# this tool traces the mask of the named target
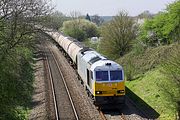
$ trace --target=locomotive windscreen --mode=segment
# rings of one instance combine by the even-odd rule
[[[114,71],[110,71],[110,77],[111,81],[119,80],[123,80],[123,78],[122,71],[120,70],[116,70]]]
[[[109,81],[108,72],[109,71],[96,71],[96,81]]]

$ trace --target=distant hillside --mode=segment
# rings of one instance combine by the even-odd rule
[[[104,21],[105,22],[111,21],[113,18],[113,16],[100,16]],[[134,16],[135,17],[129,16],[130,17],[137,21],[138,22],[140,22],[140,20],[144,20],[145,18],[146,17],[142,18],[144,17]],[[148,17],[151,18],[154,16],[152,14],[152,17]]]
[[[104,21],[105,22],[111,21],[113,17],[114,16],[100,16]]]
[[[112,20],[114,16],[101,16],[99,17],[105,21],[103,22],[107,22]],[[142,20],[143,18],[143,17],[135,16],[128,16],[130,17],[137,21],[139,20],[137,19]],[[149,18],[151,18],[150,16]],[[152,16],[153,18],[153,15]],[[146,17],[144,17],[144,18],[145,18]]]

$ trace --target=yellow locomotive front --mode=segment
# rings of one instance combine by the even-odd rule
[[[108,104],[120,104],[124,103],[125,99],[125,89],[124,76],[124,72],[121,66],[118,64],[112,61],[108,60],[101,60],[97,62],[92,66],[92,68],[94,73],[93,76],[94,79],[92,83],[92,90],[95,101],[95,102],[97,105]]]

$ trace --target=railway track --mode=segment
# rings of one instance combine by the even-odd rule
[[[127,95],[126,98],[126,103],[124,108],[122,109],[117,109],[104,111],[99,108],[98,109],[102,119],[105,120],[126,120],[133,119],[131,120],[138,119],[136,120],[148,119],[148,116],[144,113],[145,112],[141,110]],[[130,113],[129,115],[126,113]]]
[[[56,118],[59,119],[74,119],[78,120],[79,118],[78,116],[75,108],[74,105],[68,105],[66,104],[70,104],[68,103],[73,104],[72,98],[71,97],[67,86],[62,74],[62,72],[58,63],[54,54],[53,55],[54,50],[52,48],[53,52],[47,46],[49,45],[43,45],[47,47],[47,49],[45,50],[47,54],[46,55],[48,61],[49,67],[49,73],[51,73],[52,85],[54,85],[54,96],[55,98],[54,103],[56,103],[55,107],[57,107],[57,112],[53,112],[57,114]],[[118,111],[117,110],[114,114],[113,111],[109,111],[109,113],[102,112],[101,109],[99,112],[102,119],[105,120],[115,120],[119,119],[121,120],[132,119],[136,118],[141,119],[138,116],[138,114],[136,115],[137,117],[134,117],[134,115],[127,115],[127,111],[124,116],[124,112]],[[59,85],[64,84],[65,83],[64,88],[68,90],[68,92],[66,92],[68,95],[68,99],[70,95],[70,99],[66,100],[63,101],[65,101],[62,105],[62,103],[58,102],[63,100],[57,100],[61,98],[57,97],[60,95],[62,90],[60,90],[58,90]],[[55,79],[62,79],[60,84],[59,82],[58,84],[57,80],[54,82],[54,78]],[[65,110],[62,108],[68,108],[70,110]],[[53,45],[51,44],[48,46],[50,47]],[[62,107],[64,103],[65,105],[66,106]],[[132,104],[132,101],[130,101],[130,104]],[[71,106],[71,108],[69,108],[67,107]],[[136,106],[132,105],[135,107],[138,107]],[[133,113],[135,112],[131,112],[129,113]],[[59,57],[58,62],[60,59]],[[62,78],[60,78],[61,75]],[[63,91],[67,91],[65,90],[63,90]],[[69,103],[66,102],[69,101]],[[71,117],[71,118],[68,117],[72,116]],[[57,70],[52,70],[55,69]],[[63,117],[66,116],[65,118]],[[58,76],[59,74],[60,76]],[[62,94],[64,94],[63,92]],[[65,96],[64,98],[66,98]],[[127,106],[129,106],[128,104]],[[53,75],[54,74],[56,75]],[[62,96],[61,97],[62,99]],[[129,110],[129,107],[128,108]]]
[[[100,112],[101,118],[104,120],[127,120],[124,114],[120,113],[122,114],[115,116],[113,116],[105,114],[102,112]]]
[[[99,113],[100,113],[102,119],[105,120],[126,120],[126,116],[124,114],[119,111],[118,110],[115,114],[117,115],[111,115],[113,113],[114,114],[114,112],[109,111],[108,113],[105,113],[99,109]]]
[[[55,94],[55,90],[54,87],[53,80],[50,67],[47,56],[46,54],[45,57],[46,63],[45,63],[48,75],[49,75],[50,85],[51,90],[52,94],[53,102],[54,108],[53,106],[55,114],[55,119],[58,120],[59,120],[59,117],[57,103]]]
[[[63,119],[68,119],[79,120],[78,114],[77,113],[71,96],[65,80],[64,78],[61,70],[55,56],[51,50],[49,49],[47,45],[45,45],[47,49],[45,50],[46,52],[45,56],[46,56],[47,63],[47,67],[49,75],[50,82],[53,99],[55,115],[56,120]]]

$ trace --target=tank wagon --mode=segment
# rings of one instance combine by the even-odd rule
[[[71,58],[72,62],[76,65],[77,71],[84,85],[88,95],[92,98],[95,104],[98,105],[111,104],[109,103],[116,104],[120,104],[124,103],[125,97],[125,89],[124,76],[124,72],[122,66],[113,61],[109,60],[105,57],[93,50],[89,48],[83,46],[81,43],[74,39],[70,37],[68,37],[59,32],[45,32],[49,35],[54,39],[65,53]]]

